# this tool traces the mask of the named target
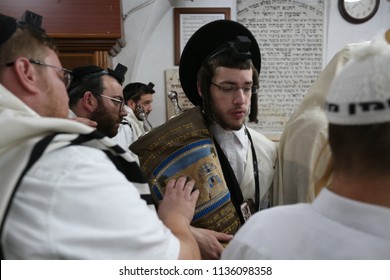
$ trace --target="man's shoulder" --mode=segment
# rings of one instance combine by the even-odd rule
[[[254,142],[255,143],[259,143],[264,146],[265,145],[271,148],[276,148],[276,143],[271,140],[263,134],[256,130],[252,128],[248,127],[248,130],[252,139]]]
[[[90,147],[79,145],[72,145],[63,147],[44,154],[37,163],[39,165],[41,164],[54,167],[58,167],[75,168],[78,166],[83,166],[91,168],[96,168],[97,165],[106,165],[104,164],[112,165],[112,163],[104,152],[98,149]]]
[[[240,237],[248,238],[250,236],[255,232],[259,233],[262,232],[265,234],[266,232],[275,234],[279,231],[286,232],[300,231],[300,229],[305,223],[309,227],[310,221],[319,219],[309,204],[300,203],[300,204],[277,206],[261,211],[252,216],[244,226],[241,231]]]

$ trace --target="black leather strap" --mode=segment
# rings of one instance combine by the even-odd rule
[[[251,144],[252,156],[253,166],[253,170],[255,182],[255,210],[256,212],[260,210],[260,193],[259,176],[258,163],[256,154],[252,139],[250,134],[247,128],[245,129],[248,136],[249,140]]]
[[[241,205],[243,202],[243,196],[240,187],[233,170],[226,156],[218,143],[215,138],[213,140],[217,151],[219,160],[221,165],[224,177],[228,188],[231,195],[231,200],[234,206],[242,224],[244,224],[245,221],[241,211]]]

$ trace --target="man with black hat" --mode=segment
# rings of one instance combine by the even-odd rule
[[[209,135],[216,148],[219,161],[210,167],[205,163],[197,161],[183,173],[199,169],[193,176],[202,178],[203,182],[197,182],[205,205],[197,205],[197,211],[204,226],[210,229],[216,221],[221,224],[222,231],[233,234],[253,213],[269,206],[269,194],[275,173],[276,145],[263,135],[246,126],[246,117],[251,121],[257,121],[257,93],[259,86],[259,75],[261,63],[259,47],[252,33],[244,26],[234,21],[226,20],[219,20],[207,24],[196,31],[188,41],[181,55],[179,71],[181,85],[187,97],[196,107],[174,118],[151,132],[150,138],[160,130],[162,146],[153,142],[147,147],[147,137],[140,137],[138,146],[133,144],[131,150],[139,148],[139,156],[142,170],[148,169],[160,155],[174,147],[183,148],[168,155],[164,162],[168,162],[175,157],[185,157],[194,145],[183,144],[188,138]],[[221,240],[215,235],[210,234],[208,241],[204,242],[208,237],[197,235],[203,256],[214,258],[222,252],[223,248],[217,241],[228,241],[227,239]],[[197,119],[197,112],[201,112],[201,122],[206,124],[206,128],[198,127],[193,123],[183,124],[178,121],[188,118],[190,122]],[[157,180],[156,176],[160,174],[160,170],[169,170],[169,167],[162,166],[155,168],[149,178],[149,185]],[[224,188],[217,192],[215,182],[226,182],[228,189],[227,197]],[[220,178],[218,172],[211,176],[207,175],[220,164],[224,178]],[[231,200],[234,207],[233,212],[240,220],[234,219],[230,206],[220,207]],[[155,155],[148,157],[144,148],[152,150],[156,146]],[[170,126],[173,132],[164,134],[163,129]],[[158,186],[152,189],[160,197]],[[187,126],[195,128],[186,130]],[[175,163],[175,168],[181,167]],[[194,159],[202,158],[197,155]],[[223,221],[217,217],[224,217]]]
[[[124,105],[122,90],[122,85],[127,68],[123,65],[119,63],[114,71],[110,69],[106,70],[94,65],[83,66],[75,68],[72,72],[73,76],[73,80],[68,89],[69,99],[69,106],[71,110],[70,117],[80,117],[97,122],[97,130],[109,137],[113,137],[118,133],[118,129],[123,117],[127,115]]]
[[[252,213],[268,206],[269,201],[268,194],[273,182],[276,157],[276,145],[261,134],[247,127],[245,123],[247,116],[252,112],[251,119],[256,120],[257,106],[257,94],[259,86],[259,76],[261,64],[260,51],[256,40],[251,32],[241,24],[233,21],[223,20],[213,22],[202,27],[190,38],[185,47],[181,56],[179,69],[180,81],[186,95],[193,104],[202,107],[204,115],[213,136],[225,178],[232,195],[233,204],[242,208],[246,207],[250,208]],[[244,210],[243,215],[250,214]]]
[[[190,231],[190,223],[199,191],[193,191],[194,182],[183,177],[170,181],[167,186],[168,191],[157,213],[146,204],[150,202],[150,193],[143,174],[138,165],[122,148],[93,128],[68,119],[69,110],[67,88],[71,81],[71,71],[62,68],[55,46],[40,27],[39,15],[29,14],[27,20],[21,21],[0,14],[0,129],[3,133],[0,139],[0,155],[1,185],[0,191],[1,247],[1,258],[18,259],[153,259],[200,258],[199,249]],[[86,102],[96,103],[101,96],[89,96]],[[110,95],[107,101],[114,101]]]
[[[332,81],[325,99],[325,113],[328,123],[330,148],[332,155],[333,174],[329,184],[324,187],[312,203],[303,203],[273,208],[255,215],[240,229],[223,254],[223,259],[297,259],[301,260],[308,259],[335,260],[346,259],[390,259],[390,95],[390,45],[381,37],[367,44],[363,44],[350,50],[349,61]]]
[[[124,148],[128,149],[130,145],[146,132],[152,128],[148,121],[148,117],[152,110],[153,95],[155,92],[153,83],[149,82],[147,85],[139,82],[130,83],[124,87],[123,94],[125,105],[125,110],[129,113],[124,118],[118,130],[118,134],[112,139]]]

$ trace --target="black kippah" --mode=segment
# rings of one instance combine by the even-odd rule
[[[113,77],[122,85],[125,79],[125,75],[127,71],[128,68],[125,66],[119,63],[118,63],[115,69],[116,70],[113,70],[109,68],[107,70],[109,75]]]
[[[10,17],[0,14],[0,45],[1,45],[7,41],[12,35],[15,31],[17,27],[17,23],[15,18]]]
[[[20,22],[19,20],[19,24],[24,25],[26,25],[36,29],[38,31],[45,33],[45,30],[41,27],[42,23],[42,16],[34,13],[30,11],[26,10],[24,14],[22,16]]]
[[[18,21],[14,18],[0,14],[0,45],[1,45],[7,41],[12,35],[16,30],[18,26],[18,24],[21,26],[28,26],[40,32],[45,33],[45,30],[41,28],[42,20],[42,16],[41,16],[30,11],[26,10],[22,17],[20,21]]]
[[[73,80],[75,81],[83,79],[86,79],[101,75],[107,74],[109,73],[102,68],[98,66],[94,65],[85,65],[87,66],[83,66],[77,67],[72,70]]]
[[[68,93],[72,95],[72,91],[82,83],[90,79],[103,76],[108,74],[108,72],[102,68],[95,65],[85,65],[87,66],[82,66],[74,68],[72,71],[72,81],[68,89]]]
[[[153,88],[154,88],[155,85],[151,82],[149,82],[147,86],[147,87],[149,91],[153,91],[154,92]]]

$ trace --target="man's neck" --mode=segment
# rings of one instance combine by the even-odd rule
[[[341,175],[343,174],[337,175],[335,174],[332,182],[328,188],[332,191],[339,195],[343,196],[347,198],[359,201],[366,203],[373,204],[390,208],[390,175],[384,176],[362,176],[358,178],[349,178],[346,176]]]

